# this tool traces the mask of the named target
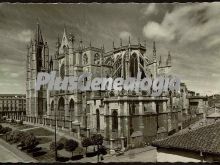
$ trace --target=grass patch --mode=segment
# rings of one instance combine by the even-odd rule
[[[38,138],[39,144],[43,144],[48,143],[52,141],[52,139],[48,137],[40,137]]]
[[[50,136],[54,135],[54,133],[46,129],[42,128],[36,128],[28,130],[26,132],[32,133],[36,136]]]

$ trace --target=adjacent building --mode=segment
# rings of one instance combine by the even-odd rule
[[[161,140],[156,140],[151,144],[156,147],[157,147],[157,162],[209,162],[220,161],[220,122],[217,122],[213,124],[204,125],[191,130],[178,133],[175,134],[171,136]]]
[[[0,114],[1,118],[3,116],[22,116],[26,114],[26,98],[25,94],[0,94]]]

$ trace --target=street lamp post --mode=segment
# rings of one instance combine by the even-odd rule
[[[57,148],[56,137],[57,139],[56,134],[57,120],[57,118],[56,113],[57,109],[56,107],[55,110],[55,160],[57,161],[58,156],[57,153]]]

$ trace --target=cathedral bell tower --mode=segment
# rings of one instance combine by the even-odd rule
[[[28,117],[29,116],[41,116],[45,114],[47,105],[46,100],[46,87],[44,86],[43,85],[39,91],[35,91],[36,81],[37,76],[38,72],[48,72],[49,70],[49,49],[47,44],[48,43],[43,41],[43,38],[40,26],[37,22],[37,26],[34,38],[35,39],[31,40],[30,45],[28,48],[27,59],[27,65],[26,69],[27,73],[26,84],[26,99],[27,105],[26,109]]]

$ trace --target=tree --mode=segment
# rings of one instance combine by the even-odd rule
[[[13,130],[9,127],[2,127],[1,125],[0,130],[0,134],[4,134],[11,131]]]
[[[11,138],[13,139],[11,139],[13,142],[14,143],[20,142],[25,139],[25,138],[27,134],[26,132],[20,131],[15,131],[12,133],[12,137]]]
[[[74,141],[76,140],[70,139],[66,141],[64,147],[66,151],[71,152],[72,152],[72,156],[73,156],[73,152],[78,146],[78,142]]]
[[[104,139],[102,135],[100,134],[93,134],[95,135],[91,136],[91,140],[93,145],[97,145],[98,151],[98,155],[97,153],[98,156],[97,158],[98,160],[99,163],[99,146],[103,144],[103,139]]]
[[[86,150],[86,154],[87,153],[87,146],[88,148],[91,144],[92,146],[92,142],[90,138],[84,138],[81,143],[84,148],[85,146]]]
[[[91,141],[93,145],[102,145],[104,137],[103,139],[103,136],[100,134],[95,134],[91,136]]]
[[[27,135],[24,139],[23,141],[22,139],[22,143],[23,143],[25,147],[30,148],[35,148],[39,143],[36,137],[32,134],[27,134]]]

